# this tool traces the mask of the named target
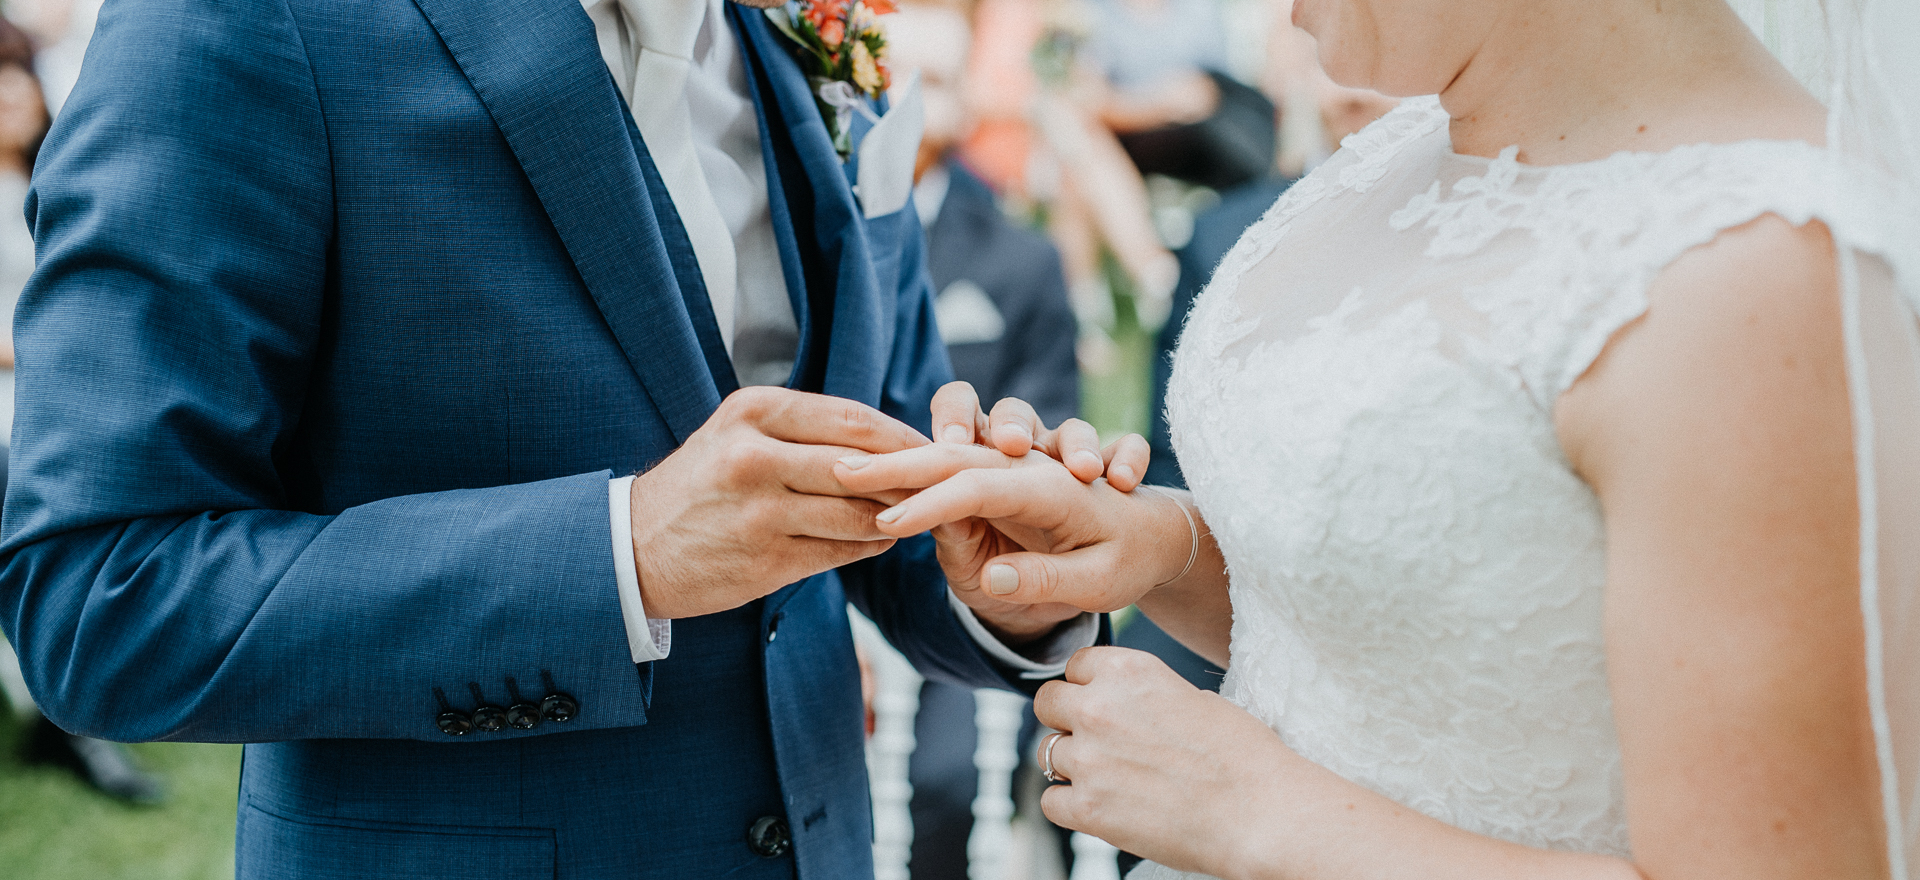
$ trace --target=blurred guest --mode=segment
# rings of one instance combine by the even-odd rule
[[[39,78],[48,111],[56,115],[76,82],[86,48],[91,38],[103,0],[6,0],[8,18],[26,30],[37,46],[34,71]]]
[[[14,408],[14,353],[11,330],[13,311],[34,265],[34,245],[22,211],[34,158],[51,122],[35,70],[35,57],[30,37],[12,24],[0,19],[0,327],[6,332],[0,333],[0,430],[10,435]],[[140,769],[122,745],[66,733],[41,717],[24,682],[13,649],[0,638],[0,692],[29,728],[24,750],[29,761],[67,766],[104,793],[135,803],[156,803],[164,798],[160,782]],[[0,446],[0,493],[5,489],[5,446]]]
[[[1162,244],[1152,222],[1145,182],[1110,128],[1095,115],[1099,100],[1088,97],[1090,79],[1079,57],[1093,18],[1081,0],[980,0],[972,18],[978,34],[968,57],[966,103],[975,123],[961,151],[998,191],[1038,205],[1047,219],[1047,233],[1060,251],[1072,303],[1081,326],[1083,367],[1102,373],[1114,362],[1112,343],[1104,333],[1113,321],[1112,295],[1101,261],[1110,256],[1136,296],[1161,313],[1179,272],[1173,256]]]
[[[926,126],[916,166],[915,205],[928,232],[928,267],[934,283],[936,319],[958,378],[970,382],[987,406],[1003,397],[1018,397],[1032,404],[1045,424],[1056,424],[1077,414],[1079,389],[1075,355],[1076,321],[1070,306],[1060,256],[1044,236],[1015,226],[1004,215],[991,189],[955,157],[955,150],[972,124],[963,95],[972,34],[965,8],[956,3],[905,3],[889,22],[889,43],[897,84],[918,71],[926,110]],[[967,875],[967,844],[973,826],[972,803],[977,792],[975,702],[971,689],[929,680],[923,685],[915,725],[916,747],[909,766],[914,834],[909,869],[914,880],[963,880]]]
[[[1068,302],[1060,255],[1045,237],[1009,223],[991,189],[959,160],[954,151],[971,125],[962,95],[970,42],[969,22],[958,5],[906,5],[888,26],[896,72],[919,71],[926,109],[926,125],[916,166],[915,204],[929,237],[928,266],[934,282],[937,320],[958,378],[970,382],[985,403],[1016,396],[1033,404],[1048,425],[1077,415],[1079,388],[1073,352],[1076,322]]]
[[[1095,18],[1086,53],[1103,74],[1095,97],[1097,117],[1112,130],[1141,173],[1164,175],[1221,191],[1266,176],[1274,162],[1276,139],[1275,104],[1256,89],[1227,76],[1226,41],[1216,0],[1091,0]]]

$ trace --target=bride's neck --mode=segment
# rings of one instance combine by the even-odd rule
[[[1463,154],[1492,157],[1509,145],[1518,145],[1520,161],[1546,165],[1595,160],[1622,150],[1666,150],[1682,144],[1760,138],[1818,139],[1822,112],[1721,0],[1589,0],[1576,2],[1514,4],[1515,14],[1500,24],[1439,98],[1451,116],[1453,148]]]

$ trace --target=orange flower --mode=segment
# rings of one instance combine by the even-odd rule
[[[825,26],[830,21],[844,21],[847,13],[848,0],[815,0],[805,5],[804,14],[816,28],[824,33]]]
[[[864,4],[876,15],[882,15],[891,14],[897,11],[897,6],[890,0],[863,0]]]
[[[818,26],[822,41],[830,48],[838,48],[845,39],[845,24],[843,20],[836,18],[827,20]]]

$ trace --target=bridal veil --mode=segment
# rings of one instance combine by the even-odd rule
[[[1841,195],[1872,217],[1863,240],[1838,240],[1860,507],[1860,567],[1871,711],[1879,763],[1892,876],[1897,880],[1920,880],[1920,3],[1913,0],[1737,0],[1734,4],[1781,61],[1829,104],[1828,143],[1885,184],[1880,192]]]

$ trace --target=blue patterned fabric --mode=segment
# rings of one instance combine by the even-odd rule
[[[676,622],[673,657],[635,668],[625,643],[607,532],[607,479],[655,464],[704,422],[732,383],[686,238],[599,54],[590,20],[574,0],[108,0],[78,85],[45,145],[27,209],[41,261],[16,315],[19,406],[0,548],[0,618],[49,717],[72,731],[114,739],[246,742],[237,848],[240,878],[550,876],[566,878],[863,877],[871,872],[859,689],[844,607],[851,598],[929,675],[969,685],[1025,686],[989,660],[958,626],[924,538],[727,613]],[[804,335],[794,386],[863,400],[924,429],[927,400],[949,372],[933,320],[914,211],[863,220],[796,64],[759,16],[734,11],[764,129],[780,251]],[[442,697],[456,710],[542,697],[552,686],[580,703],[572,721],[450,738],[434,725]],[[792,853],[767,859],[748,847],[746,830],[760,816],[781,816],[792,828]]]

